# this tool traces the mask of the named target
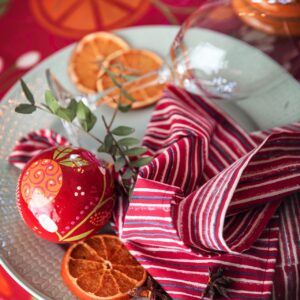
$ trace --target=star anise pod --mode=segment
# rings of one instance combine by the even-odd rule
[[[211,300],[213,300],[217,298],[218,297],[223,296],[227,298],[230,298],[228,294],[226,289],[233,283],[233,280],[223,275],[224,271],[223,267],[213,268],[209,267],[209,279],[206,287],[203,293],[201,298],[202,300],[205,296],[209,295]]]
[[[129,292],[129,295],[134,298],[133,299],[141,297],[146,298],[150,300],[169,300],[171,299],[166,293],[160,286],[152,277],[148,275],[146,282],[143,286],[136,288],[135,288]]]

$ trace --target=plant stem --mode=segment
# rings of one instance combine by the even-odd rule
[[[110,129],[106,121],[104,116],[102,114],[102,118],[103,122],[108,134],[110,134],[113,140],[121,155],[125,160],[129,168],[134,174],[135,176],[136,174],[136,170],[130,166],[130,162],[128,158],[124,153],[122,149],[119,145],[118,142],[110,131]]]
[[[113,123],[116,117],[118,110],[118,106],[116,106],[116,109],[115,107],[114,112],[111,120],[108,126],[109,131],[110,130]]]
[[[76,124],[67,120],[60,118],[60,119],[65,121],[69,123],[73,126],[80,130],[84,131],[86,135],[87,134],[88,135],[102,145],[105,143],[100,139],[91,133],[86,131],[82,128]],[[35,104],[35,107],[38,109],[48,113],[49,114],[54,115],[58,117],[60,117],[54,114],[50,111],[41,106]]]

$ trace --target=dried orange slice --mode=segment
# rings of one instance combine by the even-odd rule
[[[133,77],[137,78],[152,71],[160,69],[164,61],[156,54],[148,50],[134,49],[129,49],[110,55],[104,62],[105,70],[109,70],[118,83],[123,85],[127,82],[130,82],[126,86],[126,90],[136,101],[132,103],[132,107],[132,110],[150,105],[156,102],[161,97],[164,84],[149,84],[156,79],[157,75],[155,74],[143,79],[129,81],[128,77]],[[98,104],[107,103],[112,107],[116,107],[117,103],[126,104],[131,103],[125,96],[120,96],[120,90],[117,89],[110,93],[99,101]],[[115,84],[107,72],[101,70],[98,76],[97,87],[98,93],[115,86]],[[138,88],[141,86],[148,86],[144,88]]]
[[[73,244],[67,251],[64,256],[62,263],[62,276],[65,282],[72,292],[81,299],[107,300],[124,299],[129,299],[128,292],[137,287],[141,286],[144,282],[147,276],[145,269],[138,263],[121,242],[118,237],[111,235],[95,235],[83,241]]]
[[[103,59],[115,52],[120,50],[129,49],[128,44],[124,40],[117,36],[113,34],[106,32],[97,32],[88,35],[81,39],[75,48],[71,56],[69,64],[69,71],[71,78],[76,85],[79,90],[86,93],[92,93],[96,92],[96,84],[97,76],[100,70],[100,65]]]

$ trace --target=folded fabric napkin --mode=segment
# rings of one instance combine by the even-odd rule
[[[41,151],[50,148],[48,147],[61,146],[66,146],[70,145],[67,139],[51,130],[47,129],[40,129],[29,133],[25,136],[20,139],[16,144],[8,159],[10,163],[20,169],[23,169],[25,165],[31,158],[35,156]]]
[[[298,192],[300,188],[300,123],[259,132],[247,133],[224,112],[208,101],[174,86],[169,86],[164,98],[159,102],[154,111],[143,142],[149,149],[148,154],[154,155],[155,159],[148,165],[140,169],[139,176],[128,206],[122,201],[118,202],[115,217],[119,235],[131,252],[173,299],[199,299],[208,284],[209,278],[209,267],[223,267],[225,275],[234,281],[226,291],[232,299],[300,299],[299,265],[300,253],[300,198]],[[19,163],[29,157],[31,152],[22,153],[22,145],[18,144],[18,152],[13,152],[10,161]],[[68,142],[59,135],[54,144]]]

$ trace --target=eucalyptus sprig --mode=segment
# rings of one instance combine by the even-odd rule
[[[118,82],[113,73],[110,73],[115,82],[118,89],[121,91],[118,99],[113,99],[113,101],[118,101],[118,105],[115,110],[109,123],[104,116],[101,117],[106,133],[103,141],[90,132],[98,121],[97,118],[90,109],[84,102],[71,99],[67,107],[61,106],[58,101],[50,91],[45,91],[45,101],[41,104],[37,104],[32,93],[24,81],[21,80],[22,89],[28,102],[19,104],[15,109],[16,113],[30,114],[38,110],[48,113],[70,123],[84,132],[99,143],[98,152],[103,152],[108,154],[113,158],[115,171],[119,173],[122,179],[122,184],[126,192],[130,193],[137,176],[137,168],[147,164],[153,159],[149,156],[139,157],[147,151],[148,148],[137,146],[141,141],[131,136],[135,129],[127,126],[112,127],[118,111],[129,111],[127,106],[125,110],[123,105],[120,104],[120,97],[124,95],[122,83]]]
[[[124,112],[129,111],[132,107],[132,103],[137,100],[128,92],[124,86],[129,82],[134,80],[138,78],[141,74],[138,70],[128,67],[121,63],[116,63],[112,64],[107,67],[104,60],[98,61],[98,66],[101,70],[99,80],[104,74],[108,75],[112,83],[117,89],[119,92],[119,94],[110,100],[113,101],[117,104],[119,111]],[[129,101],[129,103],[123,104],[121,100],[123,96]]]

